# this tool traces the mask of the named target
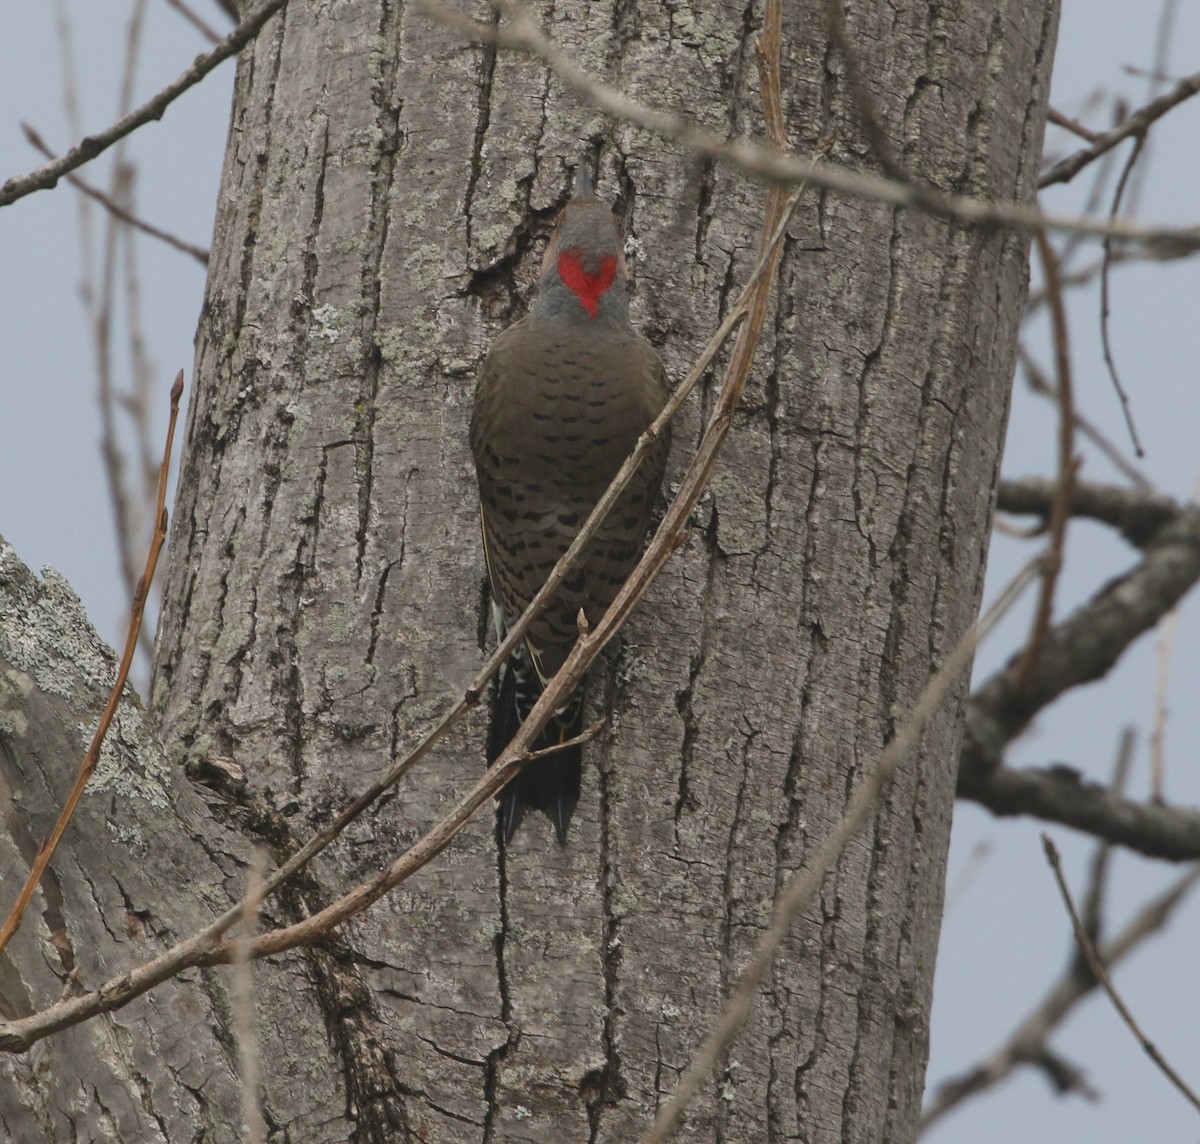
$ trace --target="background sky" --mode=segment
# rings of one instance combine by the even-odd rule
[[[105,639],[121,644],[129,608],[115,557],[111,504],[100,454],[93,344],[80,291],[83,271],[78,194],[65,185],[0,211],[0,531],[30,566],[52,565],[69,578]],[[1038,838],[1045,828],[1062,849],[1067,875],[1080,898],[1094,844],[1062,827],[995,818],[971,804],[957,807],[935,1000],[928,1091],[989,1055],[1056,981],[1073,952],[1067,923]],[[1051,1037],[1050,1046],[1086,1073],[1100,1100],[1056,1096],[1041,1074],[1026,1070],[947,1117],[925,1136],[938,1144],[1043,1140],[1060,1142],[1197,1141],[1200,1119],[1156,1070],[1103,997],[1095,994]],[[1200,472],[1200,320],[1200,260],[1117,267],[1111,281],[1110,341],[1147,454],[1142,468],[1161,490],[1186,499]],[[28,121],[59,152],[75,141],[63,111],[62,55],[55,29],[56,8],[70,15],[84,131],[98,130],[116,118],[130,5],[76,0],[5,0],[0,16],[0,180],[41,163],[18,127]],[[136,164],[138,211],[144,218],[203,247],[210,241],[234,67],[232,60],[129,141],[128,158]],[[1008,755],[1011,765],[1067,764],[1100,781],[1109,777],[1122,727],[1136,725],[1139,739],[1128,792],[1144,798],[1148,789],[1147,740],[1154,712],[1156,635],[1145,637],[1105,681],[1073,692],[1046,713]],[[1100,129],[1111,124],[1115,99],[1135,108],[1147,99],[1158,18],[1137,0],[1064,0],[1052,100],[1054,108]],[[1150,940],[1115,973],[1116,983],[1151,1039],[1193,1086],[1200,1085],[1200,899],[1186,903],[1166,934]],[[152,441],[160,448],[170,382],[181,367],[191,382],[192,342],[204,288],[204,267],[151,239],[136,244],[144,336],[158,386]],[[1200,223],[1200,100],[1199,96],[1161,121],[1154,131],[1136,209],[1146,221],[1183,225]],[[1166,795],[1171,802],[1200,806],[1200,601],[1197,596],[1183,607],[1167,696]],[[1132,449],[1100,354],[1098,290],[1073,293],[1069,311],[1077,405],[1130,455]],[[134,99],[141,102],[184,69],[208,43],[164,0],[149,0]],[[1134,562],[1136,554],[1100,526],[1073,521],[1058,602],[1060,616]],[[1056,414],[1018,378],[1005,459],[1006,475],[1049,475],[1054,469]],[[1182,870],[1117,852],[1106,916],[1110,934]],[[1200,4],[1182,3],[1176,11],[1165,70],[1171,79],[1200,70]],[[999,668],[1025,636],[1031,611],[1028,603],[981,649],[976,680]],[[988,573],[992,597],[1032,551],[1029,543],[998,537]],[[1090,184],[1048,191],[1042,203],[1054,211],[1082,210]],[[1117,480],[1115,470],[1082,443],[1083,479]],[[1051,362],[1044,320],[1031,322],[1026,345],[1047,370]],[[212,0],[194,0],[194,9],[223,33],[230,25]],[[109,185],[111,155],[80,172],[97,186]],[[1077,141],[1052,129],[1047,154],[1073,150]],[[129,356],[122,345],[115,354],[117,385],[125,388]],[[1087,265],[1100,254],[1094,243],[1076,251],[1072,267]],[[102,236],[104,218],[93,212],[93,235]]]

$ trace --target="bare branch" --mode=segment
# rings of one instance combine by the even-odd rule
[[[1111,464],[1142,490],[1148,490],[1152,487],[1149,481],[1095,425],[1092,421],[1076,409],[1074,413],[1075,426],[1080,433],[1096,446]],[[1054,390],[1042,370],[1023,346],[1018,345],[1018,357],[1025,371],[1028,383],[1033,392],[1052,400],[1056,399]]]
[[[207,250],[187,242],[139,218],[124,208],[108,195],[87,183],[82,177],[74,174],[66,174],[67,180],[82,193],[98,202],[114,217],[151,237],[156,238],[177,250],[194,258],[206,267],[210,255]],[[45,156],[52,161],[58,158],[47,145],[39,133],[30,124],[22,123],[21,127],[28,141]]]
[[[1163,1073],[1196,1109],[1200,1112],[1200,1099],[1147,1037],[1115,988],[1104,964],[1078,916],[1062,871],[1058,851],[1048,835],[1042,834],[1043,845],[1072,924],[1076,938],[1092,972],[1097,978],[1127,1026],[1133,1033],[1147,1054]]]
[[[1104,916],[1113,848],[1113,844],[1108,839],[1101,839],[1094,849],[1081,916],[1086,930],[1093,942],[1099,942],[1103,936]],[[1109,789],[1117,797],[1123,796],[1132,764],[1136,740],[1135,729],[1131,726],[1126,726],[1121,733],[1113,769],[1113,776]]]
[[[1000,766],[1006,746],[1041,710],[1069,689],[1103,677],[1135,639],[1158,623],[1200,576],[1200,509],[1180,508],[1144,541],[1144,558],[1121,578],[1109,584],[1067,618],[1050,629],[1028,688],[1015,689],[1010,669],[1002,669],[979,687],[968,702],[958,784],[959,795],[979,802],[1000,814],[1026,813],[1062,822],[1149,854],[1177,859],[1200,855],[1200,814],[1130,803],[1081,780],[1080,776],[1066,768],[1047,771],[1016,771]],[[1121,489],[1107,499],[1095,496],[1093,508],[1116,508],[1140,495]],[[1148,496],[1145,503],[1153,507],[1156,499]]]
[[[210,72],[253,40],[269,19],[286,6],[287,0],[267,0],[212,50],[198,57],[179,77],[144,104],[99,133],[84,138],[63,156],[31,172],[9,178],[0,188],[0,207],[6,206],[34,192],[54,187],[60,178],[93,159],[124,137],[149,122],[159,119],[174,100],[199,82]]]
[[[1172,90],[1153,100],[1128,117],[1117,127],[1096,137],[1090,145],[1063,159],[1043,175],[1038,183],[1040,188],[1070,181],[1086,166],[1130,137],[1143,133],[1155,122],[1175,107],[1200,92],[1200,71],[1180,81]]]
[[[188,5],[182,0],[165,0],[169,5],[174,8],[206,38],[212,43],[219,43],[221,36]]]
[[[577,65],[510,0],[490,0],[511,22],[497,25],[454,13],[432,0],[413,0],[417,10],[474,41],[521,51],[542,59],[561,80],[603,112],[680,142],[695,154],[729,163],[747,174],[766,181],[794,185],[807,181],[815,186],[897,208],[910,208],[984,228],[1009,228],[1031,233],[1041,229],[1099,237],[1107,235],[1174,251],[1200,247],[1200,227],[1177,228],[1149,227],[1125,220],[1112,221],[1044,213],[1023,202],[972,198],[883,178],[822,161],[811,168],[797,157],[748,140],[728,140],[698,127],[682,117],[645,107],[611,86],[598,81]]]
[[[1114,795],[1105,785],[1085,780],[1077,770],[1061,764],[1043,768],[1011,768],[1002,765],[987,773],[977,773],[960,766],[958,797],[977,802],[998,816],[1021,815],[1058,823],[1123,846],[1148,857],[1180,862],[1200,859],[1200,811],[1185,807],[1166,807],[1151,801],[1137,802]]]
[[[1021,1064],[1034,1061],[1040,1051],[1044,1051],[1048,1036],[1098,984],[1094,975],[1077,973],[1073,959],[1066,971],[1038,1005],[1018,1025],[1003,1045],[977,1065],[941,1083],[930,1105],[922,1115],[922,1133],[963,1101],[999,1083]],[[1112,941],[1102,945],[1101,956],[1105,964],[1114,967],[1150,937],[1165,927],[1175,911],[1200,880],[1200,865],[1183,875],[1162,894],[1145,904]]]
[[[1094,142],[1099,136],[1097,132],[1092,131],[1077,121],[1049,106],[1046,113],[1048,121],[1090,142]]]
[[[267,1144],[267,1131],[260,1100],[260,1062],[253,993],[253,972],[250,956],[250,944],[257,928],[262,897],[262,881],[267,859],[266,849],[260,846],[256,848],[248,873],[246,896],[243,900],[242,931],[235,941],[235,953],[231,961],[233,988],[231,993],[241,1086],[241,1106],[246,1144]]]
[[[1135,453],[1139,459],[1143,459],[1145,454],[1136,429],[1128,393],[1121,381],[1116,366],[1111,344],[1109,323],[1110,311],[1110,272],[1116,245],[1111,237],[1106,236],[1103,242],[1103,267],[1101,277],[1100,304],[1100,327],[1103,358],[1113,386],[1117,394]],[[1136,135],[1134,146],[1120,174],[1114,193],[1109,218],[1116,218],[1125,192],[1140,156],[1144,153],[1148,137],[1144,132]]]
[[[1035,240],[1043,264],[1051,310],[1057,378],[1057,399],[1059,415],[1058,475],[1048,517],[1050,547],[1042,561],[1042,584],[1030,634],[1024,650],[1014,665],[1012,685],[1018,691],[1026,691],[1030,686],[1051,620],[1055,590],[1062,565],[1070,503],[1075,477],[1076,462],[1073,454],[1075,422],[1069,341],[1065,307],[1057,257],[1045,233],[1038,230]]]
[[[1138,548],[1146,548],[1164,527],[1180,518],[1188,510],[1173,498],[1149,488],[1135,488],[1076,481],[1069,504],[1070,515],[1094,520],[1117,529],[1128,542]],[[1056,483],[1042,478],[1003,479],[999,486],[997,508],[1002,511],[1026,515],[1048,516],[1056,488]]]

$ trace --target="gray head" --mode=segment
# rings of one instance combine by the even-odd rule
[[[595,196],[590,172],[582,161],[576,177],[574,195],[561,212],[543,262],[538,299],[531,312],[542,317],[583,322],[595,321],[628,324],[628,299],[622,233],[610,208]]]

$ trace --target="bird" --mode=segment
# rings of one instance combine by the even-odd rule
[[[479,487],[483,543],[497,640],[501,640],[547,579],[643,433],[663,410],[669,395],[659,352],[631,325],[623,235],[611,208],[597,197],[586,162],[580,162],[571,198],[560,213],[543,261],[536,299],[526,315],[497,336],[479,369],[469,434]],[[664,427],[623,492],[556,592],[502,667],[495,693],[487,747],[489,764],[498,758],[576,643],[582,622],[595,627],[638,560],[663,479],[670,445],[669,425]],[[583,689],[581,685],[554,715],[531,749],[562,748],[532,761],[499,793],[499,819],[506,844],[531,809],[539,810],[552,822],[558,843],[565,847],[569,825],[580,796],[582,761]]]

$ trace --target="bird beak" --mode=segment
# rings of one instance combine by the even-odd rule
[[[576,198],[594,195],[594,186],[590,170],[585,160],[582,156],[577,171],[574,192]]]

